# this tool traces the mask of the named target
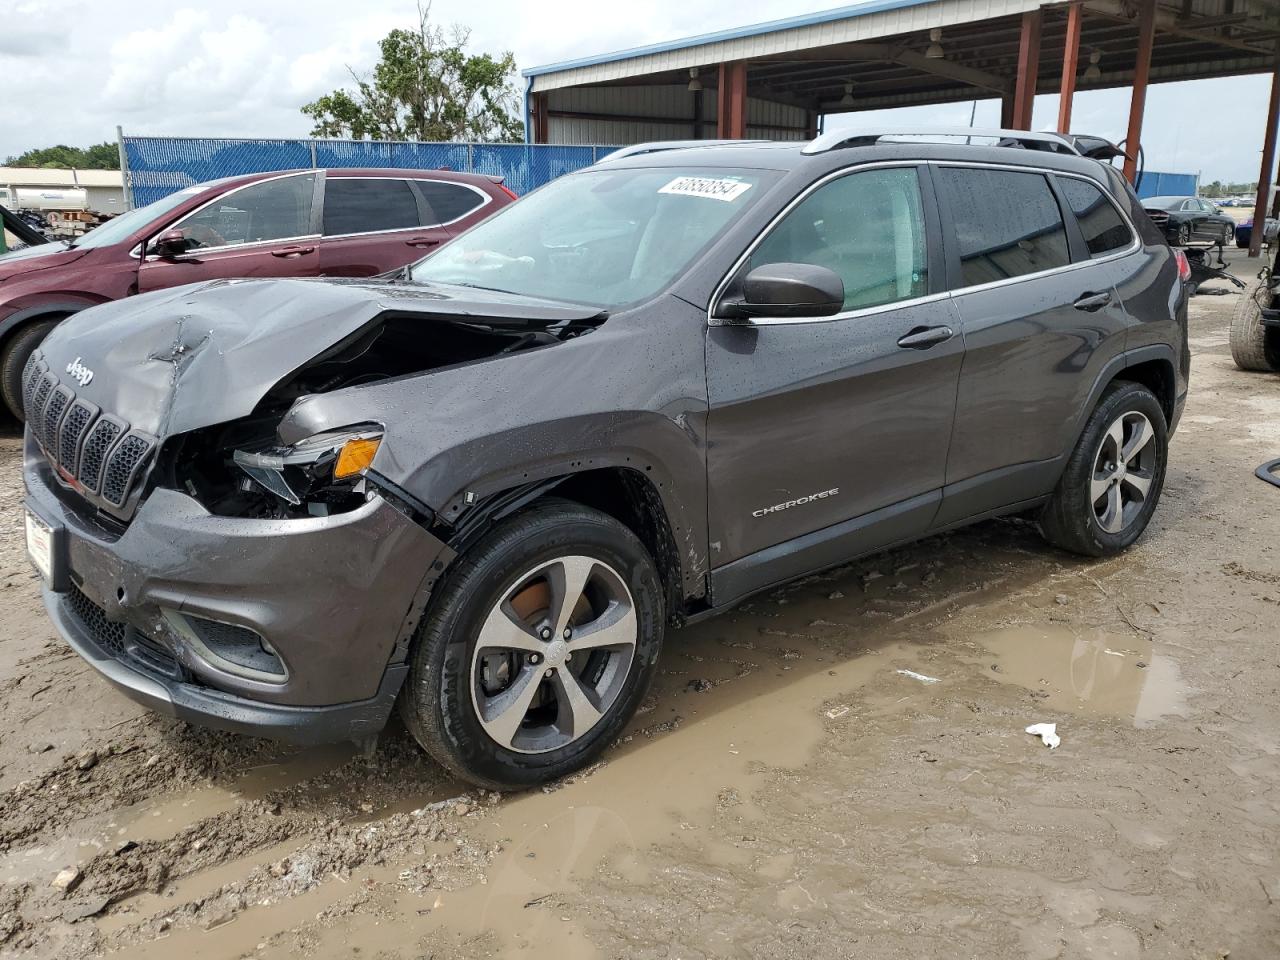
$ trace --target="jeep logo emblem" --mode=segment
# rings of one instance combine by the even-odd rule
[[[94,376],[94,372],[82,364],[80,357],[78,357],[66,366],[66,373],[70,375],[81,387],[87,386],[92,380]]]

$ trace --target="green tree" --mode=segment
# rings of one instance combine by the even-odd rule
[[[105,142],[84,148],[73,147],[63,144],[50,147],[29,150],[17,156],[9,156],[5,165],[23,167],[62,168],[89,169],[119,169],[119,156],[117,144]]]
[[[352,74],[355,90],[339,89],[300,108],[313,122],[312,136],[427,141],[466,140],[515,143],[523,138],[523,123],[517,116],[519,97],[514,80],[515,62],[510,51],[496,58],[488,54],[468,55],[469,30],[455,25],[447,38],[442,28],[429,22],[430,6],[419,6],[417,29],[393,29],[380,43],[380,59],[370,75]]]

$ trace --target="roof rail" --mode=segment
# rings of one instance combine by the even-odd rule
[[[739,145],[746,143],[755,143],[768,142],[763,140],[713,139],[703,139],[701,140],[681,140],[648,142],[625,146],[601,158],[597,163],[604,163],[628,157],[688,148]]]
[[[802,153],[810,155],[848,147],[869,146],[881,142],[916,142],[929,139],[940,141],[944,138],[962,138],[967,145],[975,139],[996,141],[993,145],[1081,155],[1071,138],[1057,133],[991,128],[945,127],[923,128],[909,128],[835,131],[821,135],[802,148]]]

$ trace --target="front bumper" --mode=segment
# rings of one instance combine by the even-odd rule
[[[367,736],[383,726],[405,675],[408,640],[424,602],[433,567],[448,548],[385,500],[375,496],[355,511],[323,518],[264,520],[212,516],[196,500],[176,491],[158,488],[146,499],[123,531],[100,525],[88,508],[57,484],[36,444],[28,435],[24,468],[28,508],[58,532],[60,582],[45,591],[45,605],[55,626],[72,647],[126,695],[158,711],[208,726],[302,742],[322,742]],[[285,666],[283,682],[269,682],[226,669],[171,626],[174,613],[252,630],[267,641]]]

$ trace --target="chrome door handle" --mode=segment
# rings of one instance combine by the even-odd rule
[[[1088,312],[1094,312],[1101,309],[1106,306],[1111,302],[1112,294],[1108,291],[1097,293],[1091,293],[1087,292],[1074,301],[1074,308]]]
[[[897,340],[897,345],[902,348],[915,349],[927,349],[933,346],[951,339],[955,334],[950,326],[935,326],[933,327],[916,327]]]

